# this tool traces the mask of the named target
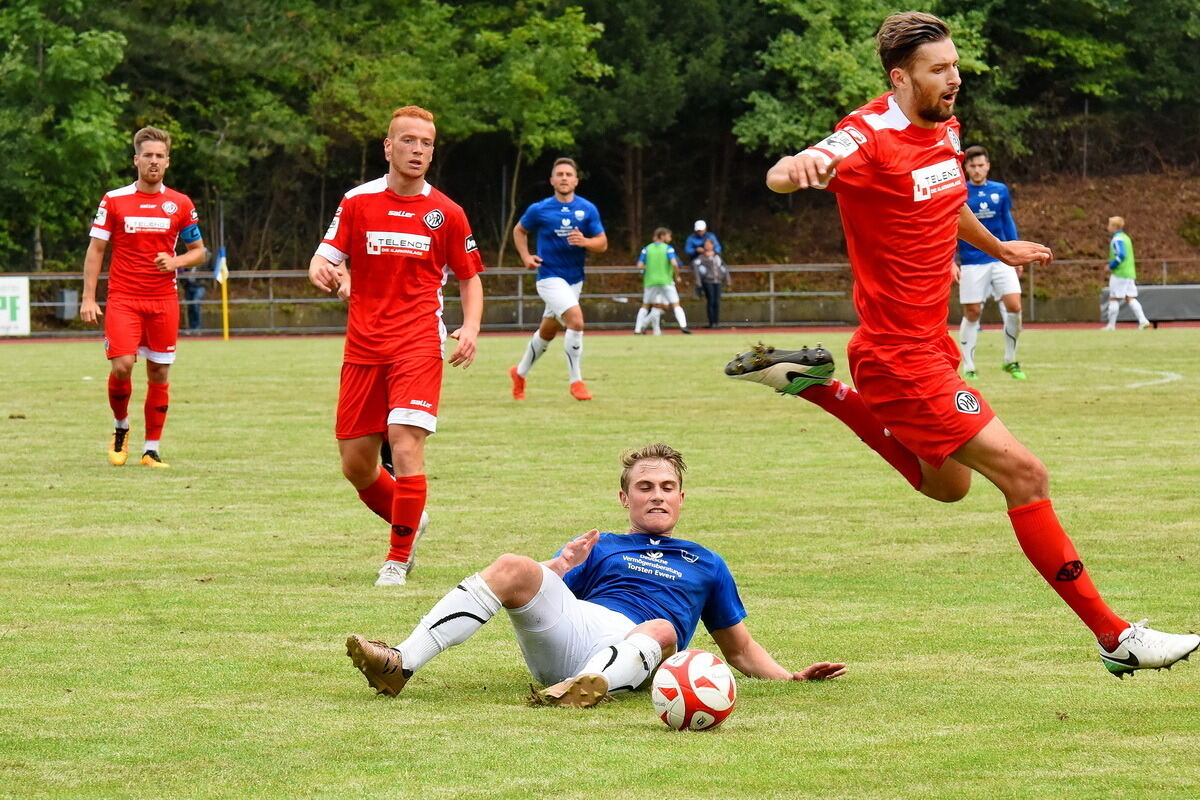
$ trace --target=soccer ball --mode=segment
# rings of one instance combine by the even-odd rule
[[[678,653],[665,660],[655,674],[652,684],[651,700],[660,719],[671,728],[677,730],[701,730],[715,728],[731,714],[736,700],[736,684],[731,670],[720,658],[704,650],[690,649]]]

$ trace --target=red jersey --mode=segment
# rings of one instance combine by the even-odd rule
[[[461,207],[426,182],[418,195],[401,196],[388,189],[385,176],[347,192],[316,252],[335,265],[349,259],[352,274],[344,362],[365,365],[394,363],[411,355],[441,357],[446,331],[443,321],[443,287],[451,270],[460,281],[468,280],[484,269],[469,223]]]
[[[910,123],[889,91],[843,118],[830,137],[809,149],[831,157],[844,156],[827,188],[837,194],[855,284],[853,298],[863,334],[874,337],[928,338],[945,334],[960,211],[967,198],[957,120],[953,117],[930,130]]]
[[[163,272],[154,264],[159,251],[175,255],[178,238],[188,243],[201,239],[196,209],[189,197],[162,184],[158,192],[151,194],[139,191],[135,183],[106,193],[101,201],[90,232],[90,237],[110,242],[112,254],[109,267],[108,296],[121,295],[143,298],[176,297],[175,272]]]

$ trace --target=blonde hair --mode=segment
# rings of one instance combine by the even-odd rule
[[[667,462],[675,471],[681,490],[683,483],[683,474],[686,470],[686,465],[682,454],[670,446],[664,443],[653,443],[638,449],[630,449],[625,451],[621,457],[623,468],[620,478],[620,487],[622,491],[628,492],[630,474],[634,466],[642,461],[658,460]]]
[[[1109,218],[1109,224],[1115,224],[1119,229],[1123,229],[1125,226],[1125,219],[1120,216],[1113,216]]]
[[[133,138],[133,143],[135,155],[140,154],[141,145],[148,141],[155,141],[165,143],[168,155],[171,148],[171,137],[169,133],[161,129],[148,126],[142,128],[136,132]]]

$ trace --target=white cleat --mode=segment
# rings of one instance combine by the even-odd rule
[[[1119,679],[1138,669],[1168,669],[1179,660],[1185,660],[1200,647],[1200,636],[1193,634],[1170,634],[1157,631],[1145,626],[1148,619],[1133,624],[1120,634],[1117,647],[1111,652],[1100,646],[1100,656],[1105,667]]]
[[[406,584],[406,578],[408,566],[408,562],[403,562],[388,560],[384,564],[380,569],[378,573],[379,577],[375,583],[376,586],[401,586]]]

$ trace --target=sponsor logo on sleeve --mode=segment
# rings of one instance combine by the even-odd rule
[[[162,209],[166,214],[171,215],[175,213],[178,209],[178,205],[171,201],[166,201],[161,204]]]
[[[970,392],[965,390],[959,390],[955,396],[955,406],[958,411],[965,414],[973,414],[977,415],[981,413],[981,407],[978,398]]]
[[[845,131],[837,131],[819,143],[813,146],[829,153],[834,158],[844,158],[855,152],[859,145],[858,141],[851,135]]]
[[[366,231],[366,250],[369,255],[403,255],[422,256],[429,252],[432,239],[428,236],[408,233],[381,231]]]
[[[867,140],[866,136],[857,129],[852,126],[847,126],[842,130],[847,133],[860,145],[865,144]]]
[[[963,185],[962,176],[957,160],[952,158],[942,161],[930,166],[912,170],[910,174],[913,180],[914,201],[918,202],[927,201],[938,193]]]
[[[195,223],[198,219],[198,215],[197,211],[194,207],[190,214],[190,220]]]
[[[436,230],[444,224],[445,220],[444,214],[439,209],[434,209],[426,214],[423,218],[426,225],[432,230]]]
[[[171,224],[171,219],[160,217],[124,217],[124,230],[126,234],[147,233],[155,233],[169,231]]]
[[[474,235],[469,235],[464,239],[465,252],[469,253],[477,250],[477,244]]]
[[[333,219],[324,236],[324,240],[332,240],[336,237],[340,223],[340,216],[335,216]]]
[[[958,135],[954,129],[950,128],[948,131],[948,140],[956,153],[962,152],[960,140]]]
[[[107,210],[103,202],[99,207],[93,222],[95,226],[103,227],[106,223],[107,219]]]

